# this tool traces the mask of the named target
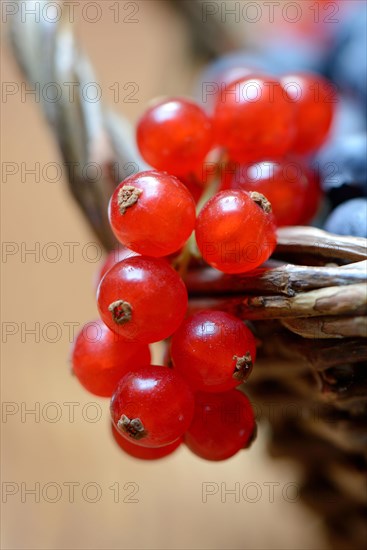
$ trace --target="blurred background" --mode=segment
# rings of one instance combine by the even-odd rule
[[[271,459],[266,452],[267,423],[260,423],[259,436],[252,448],[222,463],[212,463],[199,459],[183,447],[164,460],[146,463],[124,455],[112,439],[109,426],[108,400],[89,395],[72,376],[68,358],[70,346],[79,326],[97,316],[93,280],[103,259],[103,250],[68,189],[68,176],[54,134],[42,112],[42,89],[32,94],[8,43],[12,21],[29,2],[2,2],[1,103],[2,168],[1,205],[2,262],[1,310],[2,332],[1,378],[2,388],[2,467],[2,548],[65,549],[143,549],[225,549],[328,549],[321,518],[304,506],[299,497],[300,472],[292,461]],[[92,63],[101,94],[100,102],[134,123],[152,98],[164,95],[198,95],[207,62],[240,49],[256,53],[267,49],[266,57],[278,71],[325,67],[349,18],[362,2],[278,2],[286,11],[275,8],[274,18],[268,11],[267,2],[231,2],[107,1],[65,3],[61,9],[68,10],[74,35]],[[26,32],[26,23],[52,17],[35,4],[36,16],[25,10],[19,28]],[[363,101],[357,100],[358,106],[353,125],[364,125]],[[41,64],[45,54],[40,44],[38,53]],[[296,5],[302,14],[298,21],[297,14],[290,4]],[[353,93],[358,99],[363,92],[355,89]]]

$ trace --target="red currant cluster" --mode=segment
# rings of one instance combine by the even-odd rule
[[[184,281],[186,273],[195,261],[197,267],[208,265],[230,275],[255,269],[269,258],[276,246],[276,223],[294,223],[312,216],[318,199],[317,184],[304,168],[297,172],[298,163],[293,162],[292,183],[285,181],[284,170],[291,160],[285,155],[309,152],[319,146],[326,137],[332,118],[331,104],[324,100],[328,85],[317,77],[300,75],[278,81],[261,75],[243,78],[223,86],[211,116],[191,101],[176,99],[161,102],[147,110],[138,124],[137,141],[142,156],[154,169],[130,176],[118,185],[110,201],[109,216],[112,231],[123,247],[109,256],[100,273],[97,298],[101,320],[86,325],[77,337],[72,356],[74,372],[82,384],[94,394],[110,397],[114,437],[122,449],[138,458],[159,458],[172,452],[183,440],[193,452],[206,459],[217,460],[228,458],[249,444],[255,431],[254,415],[249,400],[237,387],[249,377],[256,357],[255,337],[243,321],[225,312],[212,310],[198,311],[187,317],[188,294]],[[150,365],[149,344],[171,338],[165,367]],[[256,182],[248,180],[256,162],[264,174]],[[295,99],[290,91],[295,82],[302,93]],[[274,218],[269,197],[277,214]],[[198,188],[203,193],[196,202]],[[207,178],[209,166],[213,177]],[[318,99],[312,92],[318,88]]]

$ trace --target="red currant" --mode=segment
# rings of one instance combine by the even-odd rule
[[[234,82],[240,81],[253,76],[255,71],[257,72],[254,67],[244,66],[239,66],[235,67],[230,67],[222,71],[218,76],[216,80],[219,85],[220,83],[220,88],[217,93],[217,98],[221,93],[225,93],[226,89]]]
[[[201,180],[197,178],[195,173],[191,173],[179,176],[180,180],[186,187],[191,194],[196,204],[197,204],[203,192],[203,186]]]
[[[292,151],[300,154],[309,153],[320,147],[327,138],[332,122],[334,110],[334,106],[337,99],[333,85],[319,75],[302,73],[285,75],[281,80],[284,89],[295,107],[295,118],[296,132],[292,147]]]
[[[238,166],[234,174],[229,176],[225,174],[226,184],[230,189],[241,189],[248,192],[255,191],[264,195],[270,201],[273,213],[277,226],[296,225],[299,220],[306,201],[308,190],[308,181],[305,171],[300,163],[285,159],[278,161],[265,161],[255,164]]]
[[[135,443],[131,440],[129,440],[122,436],[117,430],[113,424],[111,424],[112,428],[112,433],[115,440],[119,447],[127,454],[135,458],[146,460],[154,460],[162,458],[167,456],[173,453],[182,443],[182,438],[178,439],[169,445],[156,448],[144,447]]]
[[[135,252],[120,244],[116,249],[111,251],[108,255],[98,273],[96,277],[96,288],[99,284],[104,275],[108,272],[107,271],[117,263],[125,259],[139,255]]]
[[[194,409],[194,400],[193,395],[184,379],[171,369],[161,366],[155,366],[151,366],[133,370],[121,380],[111,400],[111,416],[115,426],[122,436],[133,441],[137,444],[146,447],[159,447],[171,444],[181,437],[186,431],[192,421]]]
[[[109,207],[109,216],[112,229],[118,240],[123,244],[136,252],[156,257],[169,255],[183,246],[195,227],[195,203],[193,197],[183,183],[173,176],[155,171],[146,171],[131,176],[123,181],[116,189],[111,199]]]
[[[105,326],[102,321],[96,320],[83,326],[75,341],[72,352],[72,359],[73,371],[82,385],[93,394],[105,397],[111,397],[120,379],[133,367],[149,365],[151,357],[148,345],[127,343]]]
[[[192,388],[197,391],[221,392],[234,388],[247,379],[251,372],[256,355],[256,345],[254,336],[244,323],[232,315],[219,311],[204,311],[195,314],[185,320],[172,337],[171,346],[171,355],[174,367],[180,374],[186,378]]]
[[[242,78],[227,85],[221,92],[216,104],[214,116],[214,129],[217,142],[228,150],[228,154],[231,159],[240,162],[256,162],[265,158],[280,158],[290,149],[294,135],[294,107],[281,86],[279,81],[263,75]]]
[[[205,459],[216,461],[227,459],[249,444],[254,434],[256,426],[252,407],[247,397],[238,390],[233,389],[227,392],[219,393],[198,393],[195,397],[195,409],[194,418],[190,427],[185,436],[185,442],[192,452]]]
[[[122,261],[110,269],[103,278],[97,290],[97,296],[98,306],[102,319],[108,327],[127,341],[133,341],[141,343],[152,343],[168,337],[176,330],[183,320],[187,307],[188,299],[186,287],[177,272],[163,259],[151,258],[137,256]]]
[[[319,208],[323,195],[320,183],[319,173],[315,170],[309,167],[306,167],[306,171],[308,182],[307,192],[301,214],[297,222],[300,225],[304,225],[308,223],[313,219],[317,212]]]
[[[202,162],[212,146],[212,127],[210,119],[200,107],[191,101],[173,98],[159,103],[147,110],[138,123],[137,130],[137,144],[144,159],[153,167],[176,175],[186,173]]]
[[[267,260],[275,249],[276,243],[275,225],[270,203],[261,195],[257,193],[250,193],[240,190],[226,190],[217,194],[208,201],[201,211],[197,219],[196,230],[196,241],[205,261],[213,267],[226,273],[240,273],[253,270]]]

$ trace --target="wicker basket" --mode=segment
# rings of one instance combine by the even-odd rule
[[[272,427],[269,449],[272,456],[292,457],[303,466],[303,482],[301,493],[304,501],[324,518],[333,548],[363,549],[367,538],[366,506],[367,502],[366,474],[367,470],[367,322],[366,312],[367,240],[354,238],[342,238],[309,228],[294,227],[281,230],[276,256],[293,263],[262,270],[258,275],[242,279],[247,297],[235,306],[239,315],[252,320],[260,343],[259,359],[247,386],[262,417],[266,416]]]
[[[325,283],[329,277],[329,286],[306,291],[306,274],[297,282],[305,288],[286,301],[280,296],[274,301],[303,306],[302,312],[296,308],[288,312],[284,312],[274,321],[256,321],[256,328],[262,343],[263,358],[256,366],[250,385],[255,401],[278,403],[278,414],[265,406],[263,411],[271,411],[272,437],[269,445],[272,456],[290,456],[302,464],[304,472],[302,495],[305,501],[324,518],[334,548],[363,548],[367,539],[366,505],[367,501],[367,370],[366,260],[344,264],[349,260],[340,248],[332,261],[341,264],[336,268],[318,267],[318,273],[325,272]],[[360,246],[365,248],[358,260],[366,257],[366,243],[359,239],[349,239],[350,248],[357,252]],[[316,242],[315,255],[320,251]],[[325,239],[332,239],[332,235],[325,235]],[[265,312],[269,300],[265,300]],[[302,236],[298,241],[301,249]],[[298,261],[303,260],[301,253]]]
[[[304,475],[301,493],[305,501],[324,518],[334,548],[362,549],[367,539],[366,505],[367,441],[367,240],[333,235],[311,227],[291,227],[278,230],[278,245],[274,255],[267,265],[246,275],[225,275],[209,268],[189,272],[186,282],[191,293],[191,310],[207,307],[223,309],[251,322],[259,343],[259,353],[255,368],[245,388],[252,396],[258,416],[267,419],[272,428],[269,449],[272,456],[291,457],[303,466]]]

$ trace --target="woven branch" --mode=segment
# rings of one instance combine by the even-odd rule
[[[267,330],[268,322],[261,321],[255,324],[256,330],[261,340],[260,355],[269,358],[269,363],[276,357],[283,360],[283,363],[288,366],[288,370],[299,364],[305,365],[316,371],[323,371],[341,365],[359,363],[367,363],[367,341],[362,338],[344,338],[336,343],[334,339],[316,339],[311,342],[308,340],[284,330],[281,326],[277,329],[272,322]],[[255,376],[255,368],[251,376]]]
[[[287,264],[275,267],[270,267],[278,262],[270,261],[265,266],[244,274],[236,275],[228,275],[209,267],[189,270],[185,278],[185,282],[191,295],[207,295],[244,292],[253,294],[260,291],[272,294],[284,294],[288,296],[294,296],[297,292],[332,286],[341,286],[359,283],[367,282],[367,261],[358,262],[341,267],[324,267],[302,266]]]
[[[330,287],[311,291],[298,294],[294,297],[272,296],[260,296],[245,298],[239,306],[239,317],[246,319],[275,319],[291,317],[314,317],[328,315],[340,315],[353,314],[362,315],[367,313],[367,289],[365,284],[356,284],[344,287]]]
[[[367,338],[367,316],[361,316],[343,317],[337,316],[312,318],[282,319],[282,325],[294,333],[308,339],[321,339],[355,337]]]
[[[313,254],[327,258],[343,260],[350,262],[354,262],[367,259],[367,240],[363,238],[334,235],[313,227],[287,227],[278,229],[278,238],[277,251],[281,253],[283,252],[292,253],[299,255]]]
[[[37,23],[33,17],[26,18],[26,24],[21,18],[21,8],[10,19],[10,38],[15,56],[29,83],[34,84],[39,83],[41,88],[49,83],[56,83],[62,91],[64,97],[68,99],[72,83],[75,92],[73,101],[63,100],[52,102],[41,100],[41,107],[54,132],[68,176],[69,189],[80,207],[91,228],[104,247],[109,250],[115,247],[116,243],[110,228],[107,215],[107,208],[110,197],[117,183],[130,174],[132,165],[143,169],[146,165],[142,160],[136,148],[132,130],[129,124],[116,114],[105,109],[101,101],[91,102],[83,96],[82,91],[86,85],[97,81],[96,77],[86,55],[81,50],[73,34],[73,25],[67,18],[67,10],[59,9],[63,15],[57,23],[48,24],[42,17]],[[88,178],[89,170],[85,169],[92,162],[99,167],[99,177]],[[40,0],[41,9],[46,0]],[[32,2],[23,1],[23,4],[29,3],[31,8]]]
[[[328,315],[355,315],[362,316],[367,314],[367,289],[365,284],[356,284],[343,287],[330,287],[297,294],[293,297],[275,296],[258,296],[227,298],[192,298],[189,303],[190,312],[195,312],[204,309],[215,309],[225,311],[245,320],[263,320],[304,317],[318,317]]]

